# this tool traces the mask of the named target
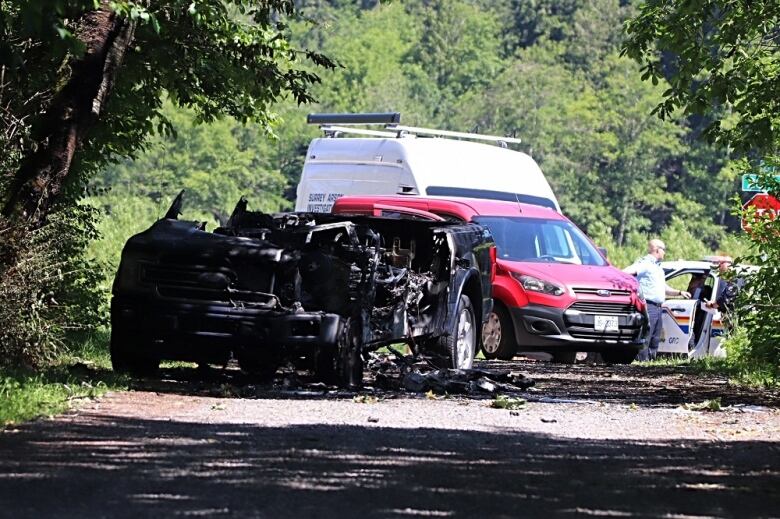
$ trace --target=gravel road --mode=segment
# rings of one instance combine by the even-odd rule
[[[194,370],[166,370],[161,381],[141,381],[133,391],[113,393],[82,404],[71,413],[0,433],[0,517],[116,517],[163,516],[286,517],[523,517],[527,516],[780,517],[780,394],[735,388],[719,377],[696,375],[684,367],[657,367],[586,365],[564,366],[542,362],[516,361],[509,363],[483,363],[485,367],[511,368],[534,378],[537,386],[521,394],[529,403],[515,411],[490,408],[491,396],[433,398],[409,393],[354,393],[305,389],[292,391],[248,384],[228,373],[213,373],[208,381],[193,380]],[[685,407],[722,395],[719,412],[693,411]]]

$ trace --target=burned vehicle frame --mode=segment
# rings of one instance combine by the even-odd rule
[[[286,360],[306,360],[319,379],[354,388],[362,383],[364,354],[381,346],[404,341],[415,351],[438,355],[446,367],[469,368],[474,358],[480,329],[491,309],[491,249],[495,246],[487,228],[477,225],[428,220],[304,213],[267,214],[247,210],[247,201],[242,197],[226,225],[208,233],[203,223],[179,220],[183,193],[177,197],[167,214],[145,231],[127,240],[114,283],[111,307],[111,358],[115,371],[143,374],[153,372],[162,360],[179,360],[203,363],[226,363],[233,355],[243,370],[268,377]]]

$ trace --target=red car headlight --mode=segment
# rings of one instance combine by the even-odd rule
[[[560,286],[551,282],[540,279],[532,276],[515,273],[514,272],[510,274],[527,290],[556,296],[562,296],[566,291]]]

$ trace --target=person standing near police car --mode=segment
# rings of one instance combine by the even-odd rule
[[[730,314],[733,312],[735,303],[738,295],[744,284],[744,279],[740,277],[734,277],[734,279],[728,279],[728,273],[734,263],[731,257],[724,256],[719,258],[718,264],[719,282],[716,294],[712,300],[705,303],[707,308],[720,310],[723,318],[730,318]]]
[[[664,242],[659,239],[651,239],[648,243],[648,254],[627,267],[623,271],[636,277],[639,283],[640,290],[646,300],[648,313],[648,335],[643,349],[639,352],[637,360],[654,360],[657,355],[662,327],[662,310],[661,306],[665,301],[667,296],[680,296],[684,298],[690,298],[690,293],[672,288],[666,284],[664,271],[659,264],[665,257],[666,247]]]

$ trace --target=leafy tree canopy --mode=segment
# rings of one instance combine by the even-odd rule
[[[780,195],[780,185],[774,177],[780,134],[780,20],[780,4],[775,0],[705,0],[694,2],[682,0],[647,0],[636,17],[625,25],[628,37],[624,51],[643,65],[643,77],[657,83],[666,77],[670,83],[655,111],[666,119],[680,110],[688,115],[701,115],[708,121],[703,135],[725,148],[733,150],[745,159],[734,168],[743,171],[752,165],[759,174],[759,184],[772,194]],[[754,211],[741,212],[751,223],[752,252],[740,260],[760,266],[759,270],[748,275],[741,302],[735,312],[727,317],[734,323],[745,327],[736,334],[735,349],[728,354],[742,364],[753,364],[777,377],[780,372],[780,335],[776,324],[780,318],[780,240],[780,220],[763,217],[754,222]]]
[[[77,158],[80,170],[88,175],[114,157],[132,155],[154,129],[164,132],[171,128],[161,109],[164,91],[175,105],[192,108],[200,121],[211,121],[225,113],[240,121],[254,120],[267,130],[274,117],[271,106],[289,94],[297,104],[312,101],[308,88],[320,79],[302,63],[303,59],[328,69],[335,64],[317,52],[294,48],[290,41],[286,20],[296,17],[294,2],[287,0],[254,1],[250,0],[171,0],[155,3],[99,0],[2,0],[0,14],[0,65],[4,72],[3,99],[6,109],[2,116],[5,127],[18,126],[24,138],[14,142],[19,151],[20,168],[2,171],[6,214],[13,214],[17,198],[29,209],[58,194],[69,175],[72,158]],[[45,170],[57,143],[72,136],[62,134],[72,130],[76,140],[59,153],[69,154],[55,172]]]
[[[780,4],[775,0],[705,0],[693,2],[682,0],[647,0],[640,8],[640,13],[626,24],[625,52],[642,64],[643,78],[656,82],[668,77],[670,84],[656,110],[663,117],[669,117],[681,108],[686,114],[706,115],[710,122],[705,131],[707,137],[731,147],[741,153],[756,152],[763,154],[775,151],[780,140],[780,58]]]

